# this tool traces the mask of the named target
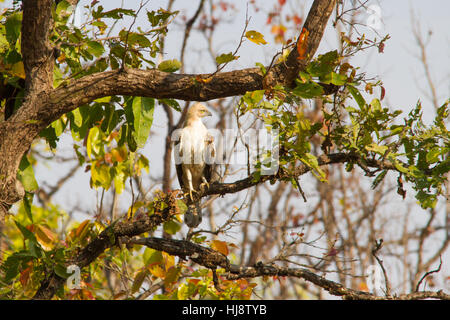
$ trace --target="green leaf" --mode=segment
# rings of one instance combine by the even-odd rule
[[[312,169],[315,169],[311,171],[314,175],[322,181],[326,181],[326,175],[324,171],[320,168],[317,157],[309,153],[305,153],[300,159],[301,161]]]
[[[105,50],[102,44],[96,41],[89,41],[88,40],[87,45],[89,49],[89,53],[90,53],[96,57],[100,57],[105,51]]]
[[[64,0],[64,1],[59,2],[56,8],[55,12],[58,18],[64,18],[68,17],[72,14],[73,8],[73,7],[71,4]]]
[[[173,283],[176,282],[181,274],[182,267],[170,267],[165,276],[164,281],[165,285],[168,286]]]
[[[381,103],[379,99],[376,98],[372,100],[371,105],[374,111],[382,111]]]
[[[145,35],[144,37],[144,35],[132,32],[129,32],[128,35],[127,41],[130,45],[134,45],[138,44],[139,46],[143,48],[147,48],[151,46],[151,43]]]
[[[81,127],[83,123],[83,117],[81,113],[80,108],[77,108],[71,112],[73,115],[73,122],[77,127]]]
[[[123,18],[123,15],[132,16],[136,16],[136,13],[133,11],[135,10],[118,8],[106,12],[102,12],[100,13],[96,16],[93,15],[95,19],[103,17],[115,19],[119,19]],[[103,11],[103,7],[100,6],[99,8],[101,7]]]
[[[251,107],[256,107],[258,103],[262,100],[264,96],[265,90],[256,90],[254,91],[250,91],[246,92],[244,96],[242,97],[243,101],[249,105]]]
[[[23,251],[16,252],[10,255],[4,262],[1,266],[1,268],[4,273],[3,281],[7,283],[11,282],[19,273],[22,263],[26,263],[34,258],[28,251],[22,250]]]
[[[293,94],[306,99],[310,99],[321,95],[324,93],[323,87],[318,84],[314,82],[311,82],[303,83],[297,80],[296,79],[297,84],[296,88],[293,89]]]
[[[172,99],[159,99],[158,101],[163,104],[165,104],[171,107],[177,111],[180,112],[182,111],[180,106],[178,102],[176,100]]]
[[[33,219],[31,209],[34,194],[32,193],[27,192],[26,191],[25,196],[23,199],[23,205],[27,216],[30,220],[32,224],[33,223]]]
[[[366,103],[360,92],[353,86],[351,85],[347,85],[347,88],[357,103],[361,110],[363,110],[365,106]]]
[[[181,225],[177,222],[173,220],[169,220],[163,224],[163,228],[165,232],[171,235],[173,235],[177,233],[181,228]]]
[[[66,123],[61,119],[57,119],[59,120],[55,120],[51,125],[55,130],[55,133],[58,138],[62,133],[63,133],[66,126]]]
[[[52,149],[56,149],[57,145],[56,142],[59,140],[56,134],[55,128],[54,128],[51,126],[50,126],[46,128],[39,133],[39,136],[45,138],[47,142]]]
[[[16,225],[17,226],[24,237],[24,239],[29,240],[34,243],[37,243],[37,240],[34,234],[24,226],[16,220],[14,220],[14,221]]]
[[[218,65],[219,65],[230,62],[239,58],[239,56],[235,56],[230,52],[225,54],[225,53],[220,55],[215,58],[217,66]]]
[[[153,116],[155,101],[153,98],[141,97],[135,97],[133,100],[132,107],[134,119],[134,137],[138,148],[139,147],[143,147],[145,144],[148,138],[153,120]]]
[[[108,166],[104,165],[97,166],[98,161],[96,161],[92,163],[91,170],[91,177],[95,187],[99,186],[104,188],[104,189],[108,190],[111,185],[112,178],[110,169]]]
[[[186,210],[187,212],[187,207],[183,200],[179,199],[181,200],[177,200],[177,206],[179,210],[180,214],[185,214]]]
[[[167,60],[163,61],[158,65],[158,69],[161,71],[168,72],[174,72],[180,69],[181,67],[181,62],[175,59],[171,60]]]
[[[266,71],[267,73],[265,66],[261,63],[258,62],[254,64],[258,67],[259,67],[263,75],[266,75]]]
[[[366,150],[371,151],[377,153],[383,156],[388,149],[388,147],[386,146],[378,145],[374,143],[372,143],[370,144],[365,146]]]
[[[439,147],[433,147],[426,155],[426,159],[427,163],[434,163],[438,161],[438,158],[441,152],[441,148]]]
[[[332,84],[339,86],[341,86],[345,84],[347,80],[347,76],[342,74],[334,73],[336,72],[332,72],[322,77],[320,77],[320,81],[327,84],[331,83]]]
[[[54,266],[54,270],[56,274],[60,277],[64,279],[67,279],[71,274],[67,272],[67,267],[61,264],[57,264]]]
[[[114,176],[114,183],[116,190],[117,193],[120,194],[122,193],[125,187],[125,179],[126,177],[124,172],[122,171],[118,171]]]
[[[433,208],[435,207],[437,202],[437,198],[436,195],[427,193],[422,191],[419,191],[416,195],[416,197],[420,204],[422,208],[426,209],[427,208]]]
[[[147,17],[149,22],[151,23],[152,27],[154,27],[161,24],[166,22],[166,21],[170,16],[175,15],[179,13],[179,11],[175,11],[171,12],[163,9],[158,9],[158,11],[157,12],[153,11],[147,12]]]
[[[20,36],[21,31],[22,15],[23,14],[17,13],[10,15],[6,20],[5,25],[6,33],[6,37],[7,41],[11,44],[12,47],[14,47],[16,42]]]
[[[20,163],[18,172],[17,173],[17,178],[22,184],[26,192],[33,192],[37,190],[38,188],[38,184],[36,180],[34,175],[34,171],[32,166],[29,162],[27,156],[28,155],[24,155]]]
[[[381,170],[381,173],[377,175],[377,176],[374,180],[371,187],[373,188],[371,189],[375,189],[383,180],[387,173],[387,170],[383,170],[382,172]]]

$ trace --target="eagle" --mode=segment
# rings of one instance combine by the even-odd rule
[[[190,197],[190,203],[188,200],[188,207],[185,216],[185,223],[191,228],[195,228],[201,223],[202,217],[200,204],[200,200],[194,198],[193,193],[198,193],[203,185],[209,186],[213,175],[215,154],[214,138],[203,123],[202,118],[213,115],[202,103],[195,103],[188,109],[185,121],[183,127],[177,134],[174,155],[177,175],[179,183],[185,195]]]

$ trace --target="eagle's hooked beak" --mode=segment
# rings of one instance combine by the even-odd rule
[[[206,117],[207,116],[212,116],[212,113],[208,110],[207,109],[204,116]]]

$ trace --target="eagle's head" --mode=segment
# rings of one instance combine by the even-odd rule
[[[206,108],[206,106],[200,103],[196,103],[190,107],[188,111],[187,118],[190,119],[201,118],[209,116],[212,116],[211,112]]]

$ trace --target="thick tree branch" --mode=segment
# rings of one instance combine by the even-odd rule
[[[23,3],[22,40],[22,53],[26,77],[26,86],[28,93],[38,93],[44,90],[48,90],[52,88],[53,72],[53,63],[54,65],[53,52],[49,38],[53,22],[51,11],[53,0],[24,0]]]
[[[280,171],[272,175],[261,175],[259,179],[256,179],[254,173],[243,179],[230,183],[215,183],[211,184],[209,189],[199,194],[200,197],[215,194],[220,194],[235,193],[264,182],[272,180],[287,180],[293,177],[296,178],[312,170],[310,166],[303,164],[298,165],[293,174],[288,174]],[[350,153],[336,153],[332,154],[327,154],[317,157],[319,166],[341,163],[348,163],[352,162],[355,163],[362,160],[361,157],[356,154]],[[370,160],[366,160],[367,166],[379,169],[396,170],[393,164],[387,161]]]
[[[152,230],[164,222],[169,220],[177,211],[175,193],[170,193],[162,200],[168,205],[164,210],[160,211],[156,210],[152,215],[143,214],[139,214],[134,221],[122,221],[114,223],[103,231],[84,248],[80,250],[76,256],[69,260],[65,265],[76,265],[80,268],[84,268],[94,261],[101,254],[107,249],[120,244],[121,238],[133,237]],[[65,279],[59,276],[53,270],[42,283],[40,287],[34,295],[33,299],[51,299],[59,288],[64,285]]]
[[[304,30],[306,37],[302,37],[300,34],[297,40],[296,46],[290,53],[286,61],[286,62],[278,64],[269,70],[264,80],[264,88],[270,88],[279,83],[292,87],[296,77],[297,78],[298,72],[304,68],[314,55],[319,45],[324,33],[328,21],[336,2],[335,0],[316,0],[313,3],[301,31]],[[297,49],[298,46],[305,46],[305,50],[304,57],[299,56],[299,53]]]
[[[304,268],[295,268],[281,267],[274,264],[264,264],[260,262],[248,267],[241,267],[231,264],[225,255],[209,248],[184,240],[166,239],[149,237],[149,238],[134,239],[130,240],[131,244],[143,245],[159,251],[164,251],[171,255],[178,256],[184,259],[188,258],[198,264],[214,270],[219,267],[224,268],[227,273],[226,277],[231,280],[243,278],[252,278],[266,276],[283,276],[300,278],[312,283],[334,295],[343,297],[343,299],[358,300],[380,300],[389,299],[410,300],[432,298],[450,300],[450,295],[446,294],[441,291],[435,292],[418,292],[390,297],[377,296],[370,293],[347,288],[340,284],[317,275],[310,271]]]
[[[0,166],[0,226],[11,205],[23,198],[24,190],[21,184],[15,177],[22,157],[29,148],[32,142],[42,129],[50,123],[42,123],[41,127],[37,125],[38,118],[36,117],[39,109],[48,92],[52,89],[53,79],[53,69],[54,63],[52,50],[49,39],[53,21],[51,13],[52,0],[23,0],[23,11],[21,49],[26,76],[25,83],[25,92],[22,104],[18,111],[8,118],[8,120],[0,123],[0,153],[1,157]]]

